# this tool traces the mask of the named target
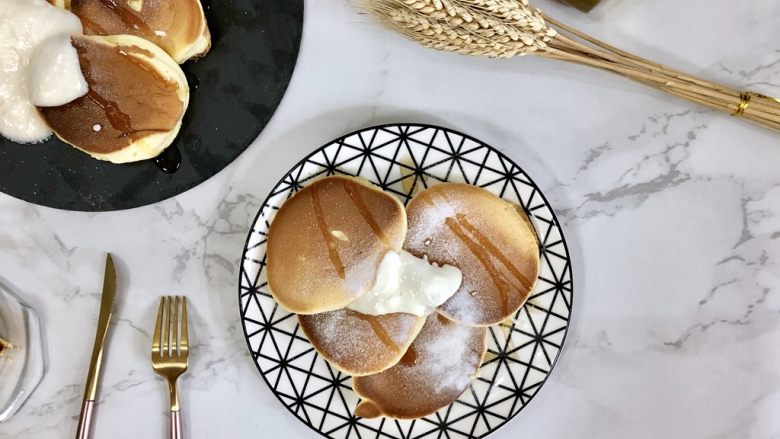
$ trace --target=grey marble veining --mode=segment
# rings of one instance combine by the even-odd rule
[[[283,173],[314,148],[348,131],[383,122],[428,122],[457,128],[497,147],[521,164],[542,188],[560,216],[573,254],[576,287],[573,320],[562,358],[536,399],[494,437],[707,438],[780,438],[780,210],[780,136],[661,94],[606,73],[534,58],[494,61],[466,58],[424,50],[384,30],[339,0],[307,3],[304,39],[298,66],[284,101],[265,131],[240,159],[202,186],[158,205],[122,212],[91,214],[55,211],[0,195],[0,273],[21,288],[46,323],[51,368],[44,382],[17,417],[0,426],[0,438],[68,438],[75,429],[98,308],[103,252],[110,250],[118,261],[120,297],[107,351],[94,437],[167,437],[166,390],[149,365],[149,339],[159,294],[183,293],[191,299],[192,364],[182,384],[185,430],[192,437],[310,437],[314,434],[289,414],[264,385],[248,354],[237,316],[237,269],[247,230],[268,190]],[[551,15],[644,56],[717,80],[780,96],[780,6],[769,0],[736,3],[725,0],[658,1],[612,0],[588,17],[545,0],[536,3]]]

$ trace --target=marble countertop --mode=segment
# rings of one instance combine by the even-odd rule
[[[106,356],[94,434],[98,438],[162,438],[167,436],[167,393],[149,363],[150,335],[160,294],[186,293],[191,301],[192,365],[182,384],[185,431],[193,438],[315,437],[273,397],[250,360],[237,315],[237,269],[248,228],[268,190],[283,172],[314,148],[348,131],[384,122],[425,122],[456,128],[497,147],[521,164],[543,190],[561,219],[573,255],[576,286],[572,326],[560,361],[536,399],[494,437],[705,438],[780,438],[780,136],[675,99],[605,73],[531,57],[501,61],[474,59],[425,50],[384,30],[340,0],[307,2],[305,33],[299,63],[287,95],[266,130],[238,160],[210,181],[173,199],[130,211],[96,214],[51,210],[0,195],[0,274],[19,287],[45,321],[50,361],[49,374],[21,412],[0,427],[0,438],[56,438],[74,436],[98,307],[104,252],[110,250],[118,260],[121,294]],[[599,37],[651,58],[708,78],[780,96],[780,6],[773,0],[608,1],[596,13],[587,16],[545,0],[536,0],[546,12]]]

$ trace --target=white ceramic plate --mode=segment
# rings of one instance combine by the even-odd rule
[[[256,218],[244,249],[239,285],[240,314],[247,343],[260,374],[277,397],[300,421],[327,438],[479,438],[490,434],[517,414],[539,391],[555,364],[566,336],[572,305],[573,288],[568,250],[556,217],[539,189],[520,167],[497,150],[477,140],[451,130],[427,125],[399,124],[367,128],[340,138],[320,148],[304,159],[282,178],[264,202]],[[541,267],[538,280],[527,303],[516,315],[511,324],[503,324],[490,328],[488,352],[481,368],[481,376],[452,404],[429,416],[411,421],[357,418],[353,413],[359,399],[351,388],[351,377],[332,368],[313,348],[300,330],[296,316],[280,308],[269,293],[265,268],[267,231],[277,209],[298,190],[317,178],[335,174],[361,176],[407,203],[416,190],[444,181],[463,182],[480,186],[509,201],[521,205],[532,220],[540,241]]]

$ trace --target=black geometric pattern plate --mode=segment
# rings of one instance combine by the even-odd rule
[[[300,420],[323,436],[330,438],[479,438],[490,434],[514,416],[537,394],[555,364],[565,339],[572,307],[573,289],[568,249],[557,219],[539,189],[520,167],[494,148],[465,135],[439,127],[411,124],[370,127],[337,139],[312,153],[285,175],[265,200],[247,239],[240,272],[239,303],[243,328],[251,354],[262,377],[280,401]],[[416,190],[445,181],[463,182],[480,186],[509,201],[523,206],[533,223],[540,240],[541,267],[537,283],[527,303],[512,319],[490,329],[488,351],[479,376],[457,401],[432,415],[412,421],[358,418],[352,414],[359,399],[351,388],[351,377],[336,370],[320,357],[301,332],[295,316],[280,308],[269,293],[265,269],[267,231],[275,214],[284,201],[316,178],[335,174],[361,176],[407,203]]]

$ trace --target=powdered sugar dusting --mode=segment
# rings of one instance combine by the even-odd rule
[[[299,319],[304,332],[318,352],[341,369],[352,372],[363,373],[377,372],[390,366],[406,349],[417,334],[419,318],[408,314],[390,314],[382,316],[367,316],[354,311],[342,309],[335,311],[309,315],[300,315]]]
[[[399,363],[385,371],[374,375],[353,378],[353,387],[364,400],[370,402],[365,411],[358,409],[364,415],[379,412],[387,416],[399,418],[415,418],[427,415],[449,404],[460,396],[476,375],[486,348],[486,328],[465,326],[449,320],[436,312],[428,317],[422,330]]]
[[[474,325],[489,325],[503,320],[514,313],[521,306],[538,274],[538,245],[533,232],[513,205],[483,189],[463,184],[443,183],[420,192],[407,206],[408,228],[404,249],[419,257],[427,256],[433,262],[455,266],[463,273],[463,281],[458,291],[439,308],[440,312],[456,321]]]
[[[440,321],[439,324],[432,326],[432,332],[420,343],[415,342],[414,345],[421,360],[416,372],[420,374],[421,379],[426,382],[434,383],[436,393],[454,391],[461,392],[468,384],[479,365],[482,356],[475,354],[474,344],[475,333],[481,331],[474,328],[452,322],[448,322],[442,325]],[[435,316],[436,320],[442,317]]]

